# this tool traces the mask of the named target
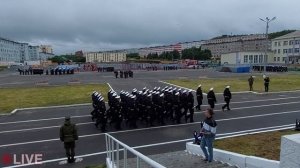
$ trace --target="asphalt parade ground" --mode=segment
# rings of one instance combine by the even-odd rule
[[[96,165],[101,163],[105,163],[106,152],[105,135],[100,130],[96,129],[90,115],[93,107],[89,104],[81,104],[83,105],[49,107],[45,108],[34,108],[21,110],[12,115],[0,116],[0,154],[43,154],[43,164],[39,165],[5,165],[1,162],[0,167],[84,167],[90,165]],[[221,112],[221,106],[224,102],[221,94],[216,96],[218,101],[215,111],[215,117],[218,123],[217,138],[234,136],[241,134],[257,132],[263,132],[270,129],[274,130],[289,127],[293,127],[296,118],[300,118],[300,92],[294,92],[281,92],[264,94],[244,93],[234,93],[231,105],[231,111]],[[113,126],[108,126],[108,133],[130,146],[135,148],[139,151],[146,155],[185,150],[185,143],[191,141],[193,130],[199,130],[200,122],[204,119],[202,110],[195,113],[195,123],[186,123],[182,119],[182,124],[176,125],[169,122],[164,127],[157,124],[153,127],[146,127],[145,124],[138,123],[138,129],[130,129],[123,124],[122,130],[118,131],[114,130]],[[202,75],[214,75],[214,77],[223,76],[227,74],[207,71],[204,70],[200,71],[193,70],[189,71],[163,72],[162,71],[152,72],[138,72],[133,79],[114,79],[112,74],[97,75],[100,79],[96,82],[109,83],[110,87],[116,91],[125,90],[131,91],[134,88],[140,89],[145,86],[149,88],[157,86],[165,86],[169,84],[159,82],[168,79],[184,77],[197,78]],[[59,129],[64,121],[64,117],[68,115],[72,117],[72,122],[76,123],[79,131],[79,140],[76,144],[76,155],[84,160],[75,164],[67,165],[60,165],[59,162],[65,160],[65,155],[63,145],[59,139]],[[9,87],[13,83],[18,86],[20,81],[16,75],[14,76],[6,76],[0,77],[10,79],[5,81],[1,79],[0,85]],[[24,79],[23,84],[29,85],[35,82],[24,77],[19,77]],[[83,82],[95,80],[93,77],[82,77]],[[207,103],[205,99],[203,109],[208,108]],[[58,83],[59,79],[54,79],[52,83]]]

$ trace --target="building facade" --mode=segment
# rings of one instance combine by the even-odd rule
[[[0,61],[2,64],[9,63],[17,62],[21,62],[21,51],[20,49],[21,47],[20,43],[11,40],[5,39],[0,37]]]
[[[274,54],[273,61],[273,63],[282,64],[288,64],[286,63],[293,64],[299,64],[300,62],[300,30],[293,32],[276,38],[272,40],[272,47],[271,47]]]
[[[227,36],[223,36],[215,38],[205,41],[201,48],[204,49],[202,50],[207,49],[211,51],[213,58],[218,59],[220,58],[222,54],[237,52],[244,51],[265,51],[268,47],[269,42],[264,34],[254,34],[252,35],[247,35]]]
[[[84,55],[86,58],[86,62],[94,63],[111,62],[125,62],[126,60],[126,52],[86,52],[88,53],[84,53]]]
[[[39,52],[39,60],[42,61],[48,61],[49,59],[54,57],[56,55],[49,53]]]
[[[175,44],[160,46],[148,47],[144,48],[140,48],[138,51],[138,52],[140,56],[145,58],[149,54],[157,54],[159,55],[163,53],[164,52],[171,52],[175,50],[179,52],[180,53],[183,51],[181,50],[188,49],[194,47],[199,48],[205,42],[203,41],[194,41],[192,42],[183,42]]]
[[[40,45],[40,51],[38,52],[45,53],[53,54],[53,49],[51,45]]]
[[[28,57],[30,61],[38,61],[40,59],[39,50],[39,46],[28,46]]]
[[[244,51],[242,52],[236,52],[224,54],[221,55],[221,63],[222,65],[226,64],[233,65],[257,65],[261,64],[270,63],[272,59],[271,59],[273,56],[271,52],[268,52],[266,56],[265,52],[250,51],[244,52]]]
[[[26,61],[37,61],[40,59],[39,54],[39,46],[32,46],[27,43],[22,43],[18,42],[3,38],[0,37],[0,63],[3,64],[23,63]]]

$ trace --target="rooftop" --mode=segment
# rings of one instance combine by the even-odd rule
[[[291,33],[278,37],[272,40],[278,40],[291,38],[300,37],[300,30],[296,30],[298,31],[295,31]]]

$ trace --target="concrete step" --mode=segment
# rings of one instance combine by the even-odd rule
[[[234,166],[229,166],[229,165],[214,161],[210,163],[203,161],[203,158],[195,155],[189,154],[187,152],[183,151],[178,151],[174,152],[154,155],[147,156],[164,166],[168,168],[199,168],[197,167],[206,168],[237,168]],[[132,168],[136,167],[136,158],[130,158],[132,159],[128,159],[128,168]],[[142,161],[140,163],[140,167],[145,168],[151,168],[151,167]],[[120,164],[122,168],[123,165],[123,160],[120,160]]]

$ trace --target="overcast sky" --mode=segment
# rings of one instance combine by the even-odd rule
[[[95,51],[112,49],[133,48],[139,47],[207,39],[224,34],[239,34],[262,33],[265,31],[265,24],[258,19],[260,17],[271,17],[276,16],[277,20],[270,24],[270,32],[277,31],[284,29],[300,29],[299,15],[300,4],[300,0],[186,0],[0,0],[0,36],[18,41],[27,42],[34,44],[48,44],[52,45],[56,54],[69,53],[79,50],[90,51]]]

